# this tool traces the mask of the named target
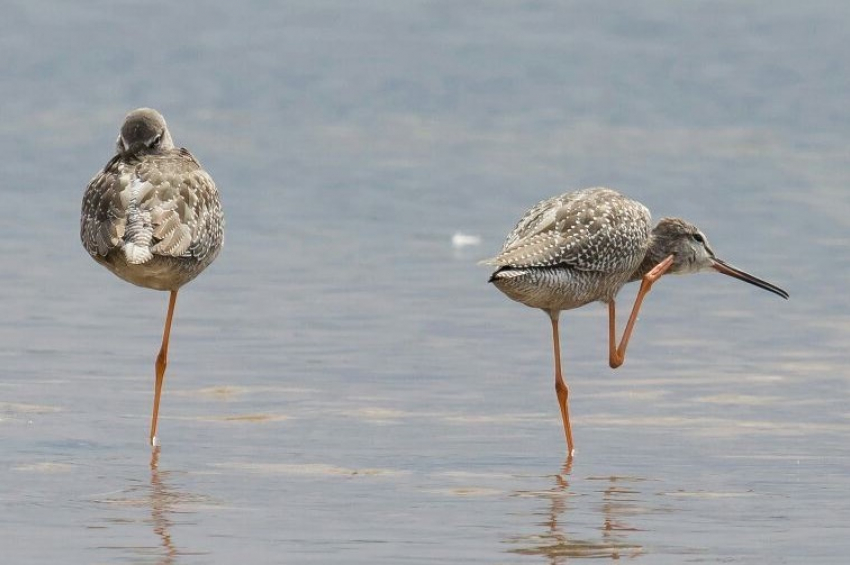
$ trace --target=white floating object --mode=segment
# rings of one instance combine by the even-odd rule
[[[481,242],[481,237],[477,235],[465,234],[461,232],[456,232],[452,237],[452,247],[459,249],[464,247],[473,246],[478,246]]]

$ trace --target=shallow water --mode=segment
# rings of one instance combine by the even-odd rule
[[[847,354],[850,221],[846,48],[850,9],[838,4],[657,2],[611,6],[541,2],[524,3],[383,2],[266,4],[12,2],[0,22],[5,101],[0,137],[4,218],[0,224],[0,484],[0,540],[8,563],[565,563],[591,559],[628,559],[646,563],[843,563],[850,548],[850,467]],[[492,255],[524,209],[559,191],[599,184],[613,186],[647,204],[656,216],[683,215],[705,230],[719,256],[790,291],[789,302],[720,275],[664,278],[647,299],[624,367],[608,370],[605,309],[591,306],[562,315],[562,340],[578,453],[568,466],[552,382],[547,318],[511,302],[488,285],[479,260]],[[77,237],[80,198],[87,180],[107,161],[123,114],[142,104],[162,109],[177,142],[193,149],[221,186],[228,220],[226,248],[214,267],[180,293],[160,422],[161,449],[152,454],[145,442],[166,295],[125,285],[86,257]],[[457,232],[481,237],[480,245],[452,247]],[[626,288],[618,304],[625,313],[635,289]]]

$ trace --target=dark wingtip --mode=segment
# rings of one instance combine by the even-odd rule
[[[492,273],[487,282],[489,283],[493,283],[497,279],[499,274],[505,271],[510,270],[511,270],[511,266],[501,266],[498,268]]]

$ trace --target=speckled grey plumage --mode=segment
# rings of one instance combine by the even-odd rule
[[[498,266],[489,280],[510,298],[529,306],[545,310],[556,320],[560,311],[577,308],[594,301],[610,302],[627,282],[639,280],[668,257],[674,257],[666,274],[687,274],[717,270],[788,299],[788,294],[784,290],[724,262],[716,257],[705,235],[695,226],[680,218],[663,218],[652,229],[650,213],[644,205],[608,188],[591,188],[567,193],[542,201],[528,211],[509,234],[499,255],[482,263]]]
[[[679,218],[662,218],[654,228],[650,227],[651,217],[646,207],[610,189],[593,188],[568,193],[540,202],[526,213],[509,234],[500,254],[484,263],[497,266],[489,280],[511,299],[546,312],[552,325],[556,392],[563,421],[568,457],[572,457],[574,450],[568,403],[569,389],[563,379],[560,354],[559,317],[561,311],[577,308],[594,301],[607,302],[609,315],[609,363],[612,368],[619,367],[625,360],[626,349],[643,299],[658,279],[665,274],[681,274],[716,271],[749,283],[788,299],[787,292],[717,258],[704,235],[694,226]],[[627,282],[640,279],[641,285],[621,339],[616,341],[615,296]]]
[[[567,193],[542,201],[528,211],[509,234],[499,255],[483,263],[498,266],[489,280],[510,298],[532,307],[554,312],[576,308],[594,301],[610,301],[638,268],[645,257],[651,236],[651,217],[647,207],[608,188],[592,188]]]
[[[158,290],[176,290],[196,277],[216,258],[222,246],[224,221],[219,195],[214,182],[188,150],[175,147],[163,117],[156,110],[141,108],[127,115],[118,138],[116,153],[88,185],[82,203],[80,234],[83,246],[95,260],[123,279],[137,285]]]

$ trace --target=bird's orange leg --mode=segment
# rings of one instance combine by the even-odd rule
[[[567,447],[568,458],[571,458],[574,452],[568,404],[569,390],[562,376],[560,353],[559,326],[557,313],[554,315],[550,315],[552,326],[553,343],[555,366],[555,385],[556,393],[561,411]]]
[[[169,305],[164,329],[162,345],[155,364],[156,376],[154,401],[150,433],[150,444],[156,447],[156,436],[159,407],[165,371],[167,366],[168,348],[173,315],[177,296],[177,290],[170,291]]]
[[[673,264],[674,256],[670,255],[642,278],[641,286],[637,294],[633,308],[619,345],[616,344],[616,324],[615,303],[613,299],[608,303],[609,315],[609,364],[611,368],[617,368],[624,362],[626,351],[643,299],[649,292],[652,286],[662,275],[666,273]]]

